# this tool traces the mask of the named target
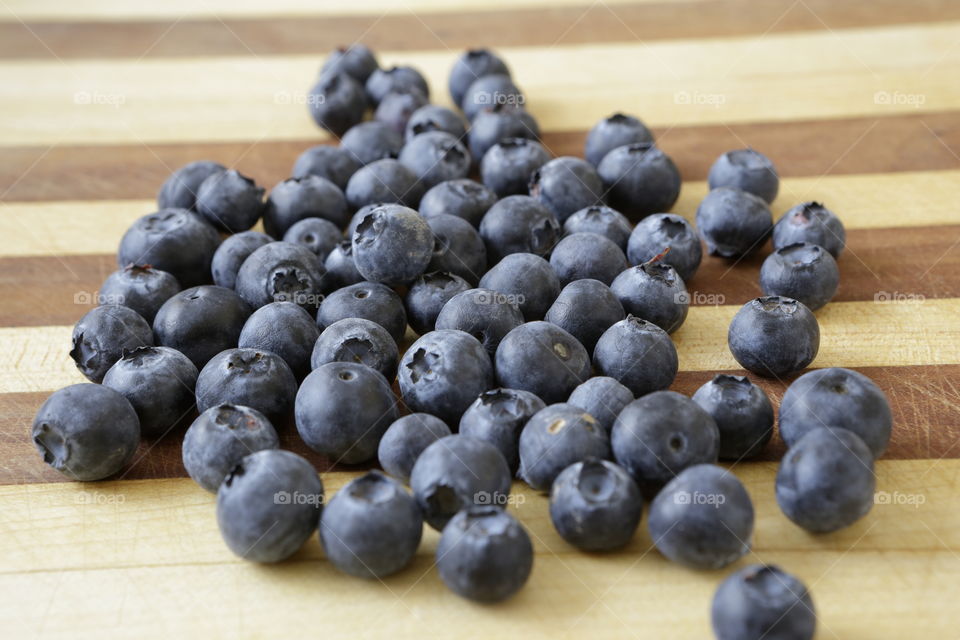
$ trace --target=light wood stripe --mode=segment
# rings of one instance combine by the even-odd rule
[[[960,90],[955,82],[960,66],[960,50],[952,46],[960,34],[960,23],[848,30],[842,39],[829,32],[651,43],[568,46],[502,50],[529,96],[528,105],[546,131],[580,128],[618,109],[638,112],[653,125],[708,124],[931,112],[960,107]],[[320,62],[316,56],[282,56],[267,58],[187,58],[174,61],[86,61],[0,65],[0,140],[3,145],[130,143],[266,139],[323,138],[310,121],[303,100]],[[383,63],[408,62],[424,70],[441,105],[448,100],[443,89],[454,54],[445,52],[383,53]],[[903,52],[892,59],[887,53],[894,49]],[[579,61],[592,60],[588,68]]]
[[[268,18],[280,16],[366,16],[373,18],[383,15],[398,15],[422,12],[498,11],[520,8],[547,8],[584,5],[584,0],[459,0],[455,2],[438,2],[434,0],[356,0],[350,1],[282,0],[266,3],[255,0],[170,0],[161,3],[157,2],[132,3],[121,0],[86,0],[81,3],[64,3],[57,0],[7,0],[0,9],[0,19],[15,21],[27,20],[114,21],[134,20],[220,18]],[[661,3],[665,0],[604,0],[604,4],[614,8],[622,4],[649,3]],[[667,0],[680,4],[688,0]]]
[[[837,366],[853,367],[960,364],[960,343],[956,339],[956,318],[960,316],[960,299],[949,298],[881,304],[871,301],[831,303],[817,313],[821,328],[821,346],[814,367]],[[0,393],[49,391],[84,380],[69,358],[71,327],[67,326],[0,327],[0,341],[6,346],[0,354]],[[727,348],[727,328],[739,306],[692,306],[685,324],[673,336],[677,345],[681,370],[691,371],[740,369]],[[908,296],[912,292],[887,292]]]
[[[515,486],[524,503],[509,507],[528,529],[536,554],[531,580],[516,597],[492,610],[462,601],[443,588],[432,562],[439,534],[428,529],[413,566],[379,584],[339,575],[323,557],[316,536],[290,561],[267,567],[241,562],[224,547],[216,527],[213,497],[188,480],[11,486],[0,488],[2,570],[0,584],[7,595],[0,604],[0,623],[16,637],[42,627],[47,635],[78,637],[92,635],[121,610],[124,633],[148,638],[193,632],[216,636],[237,633],[291,634],[317,624],[317,601],[330,609],[322,626],[329,637],[356,636],[356,620],[363,620],[363,632],[404,638],[443,637],[451,628],[470,629],[469,637],[522,636],[544,638],[583,632],[598,637],[631,637],[640,628],[653,637],[702,638],[709,636],[709,602],[718,581],[730,571],[758,561],[777,563],[800,578],[811,588],[821,623],[820,637],[859,637],[868,619],[871,638],[902,638],[905,630],[928,637],[945,637],[954,630],[949,597],[960,574],[960,558],[953,550],[960,543],[960,518],[954,505],[960,461],[882,461],[877,464],[878,490],[924,502],[918,507],[907,504],[876,505],[869,515],[852,527],[832,535],[813,537],[801,531],[780,514],[771,496],[775,464],[742,464],[735,470],[751,494],[758,513],[753,553],[729,569],[712,572],[687,571],[670,564],[654,550],[644,524],[625,550],[607,555],[579,554],[560,539],[549,522],[545,497]],[[329,496],[353,475],[339,473],[325,476]],[[90,599],[90,584],[97,584],[97,598]]]
[[[960,200],[960,171],[903,173],[782,179],[780,195],[772,208],[776,217],[798,202],[813,200],[824,202],[841,217],[847,229],[933,226],[959,223],[957,204]],[[155,210],[157,204],[152,200],[108,200],[104,201],[43,202],[13,202],[0,205],[0,237],[15,237],[18,241],[0,247],[0,257],[97,254],[115,251],[121,237],[131,223],[140,216]],[[692,220],[698,205],[709,189],[704,181],[684,183],[680,198],[672,210]]]

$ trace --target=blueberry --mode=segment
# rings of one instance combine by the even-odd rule
[[[882,390],[866,376],[853,370],[841,368],[828,368],[809,372],[799,377],[787,388],[780,405],[779,423],[780,433],[787,446],[791,447],[812,429],[823,426],[847,429],[857,434],[867,445],[875,458],[879,458],[889,443],[892,427],[892,418],[890,406]]]
[[[401,360],[398,377],[400,392],[404,401],[411,411],[430,413],[445,421],[449,425],[457,425],[463,413],[479,394],[493,387],[493,367],[489,355],[477,339],[462,331],[441,329],[426,334],[411,345]]]
[[[296,160],[291,173],[293,178],[304,178],[313,175],[331,182],[342,191],[346,188],[349,179],[361,165],[352,153],[341,147],[326,144],[307,148]],[[268,198],[267,207],[271,204]]]
[[[365,89],[369,102],[376,107],[389,92],[402,92],[416,90],[422,93],[425,97],[429,98],[430,93],[428,84],[420,72],[412,67],[406,66],[395,66],[385,69],[381,68],[373,71],[367,79]]]
[[[382,578],[400,571],[412,561],[421,540],[423,529],[423,517],[416,502],[399,483],[378,471],[370,471],[344,485],[324,507],[319,526],[319,535],[326,556],[333,566],[350,575],[365,578]]]
[[[416,175],[425,189],[429,189],[445,181],[467,178],[471,165],[471,157],[466,147],[459,139],[448,133],[441,131],[430,131],[419,135],[408,141],[399,155],[399,161]]]
[[[450,73],[448,87],[453,102],[456,106],[461,106],[465,95],[472,84],[481,77],[494,74],[510,76],[510,72],[504,61],[493,52],[487,49],[471,49],[463,53],[456,61]]]
[[[376,107],[374,115],[375,120],[384,123],[400,134],[404,134],[412,114],[422,107],[427,106],[429,102],[425,95],[416,89],[409,89],[404,91],[391,91],[384,96]]]
[[[429,132],[446,132],[458,140],[464,140],[466,136],[466,127],[460,115],[448,108],[436,105],[424,105],[411,114],[405,130],[405,138],[408,143],[415,137],[421,134]]]
[[[467,89],[460,104],[467,119],[472,121],[481,111],[493,105],[501,105],[522,106],[526,103],[524,95],[512,80],[508,74],[498,73],[500,74],[488,74],[474,80]]]
[[[782,460],[776,476],[776,500],[784,514],[797,525],[813,533],[829,533],[849,526],[866,515],[874,504],[875,479],[872,451],[857,434],[850,430],[841,428],[815,427],[795,441]]]
[[[557,326],[547,322],[537,321],[521,325],[508,333],[497,348],[495,362],[497,381],[501,386],[529,391],[535,394],[547,403],[563,402],[575,388],[590,376],[591,366],[589,355],[583,345],[570,334]]]
[[[606,459],[611,457],[609,437],[603,427],[594,417],[584,412],[581,408],[564,403],[550,405],[534,414],[523,428],[519,440],[519,452],[520,464],[518,475],[534,489],[548,492],[556,477],[565,469],[575,463],[591,457]]]
[[[425,219],[434,237],[433,254],[427,267],[427,271],[438,271],[456,274],[472,284],[476,285],[487,270],[486,249],[483,240],[478,232],[468,221],[453,215],[441,214]]]
[[[560,278],[560,283],[564,286],[576,280],[595,279],[608,286],[627,266],[627,260],[623,252],[614,242],[603,236],[593,233],[576,233],[565,237],[554,247],[549,262]]]
[[[462,415],[459,424],[459,432],[464,435],[477,438],[488,442],[493,445],[502,453],[512,472],[516,471],[519,465],[519,439],[522,429],[532,416],[546,406],[540,398],[530,392],[516,389],[496,388],[481,393]]]
[[[642,142],[617,147],[608,153],[599,164],[597,170],[606,188],[609,205],[630,218],[642,218],[653,213],[669,211],[678,198],[681,185],[680,173],[670,157],[652,143]]]
[[[202,412],[219,404],[236,404],[251,407],[270,417],[281,418],[290,412],[297,390],[297,381],[293,373],[284,360],[274,353],[255,349],[238,348],[225,350],[213,357],[201,370],[196,385],[197,409]]]
[[[429,218],[443,214],[455,215],[468,221],[475,227],[479,227],[481,221],[484,215],[497,201],[497,195],[482,184],[469,179],[458,179],[439,183],[425,193],[420,202],[419,211],[423,216]]]
[[[811,640],[814,636],[816,625],[816,614],[810,593],[801,581],[775,566],[754,564],[733,573],[720,584],[715,593],[711,608],[711,617],[713,632],[718,640]]]
[[[135,311],[149,323],[155,316],[157,311],[165,301],[180,291],[180,285],[172,275],[148,265],[139,265],[131,264],[112,273],[100,287],[99,296],[107,300],[113,300]]]
[[[214,356],[223,350],[233,348],[237,343],[243,327],[251,312],[250,308],[233,290],[209,285],[185,290],[172,297],[160,308],[153,322],[153,331],[158,346],[170,347],[185,354],[199,370]]]
[[[650,535],[659,551],[670,560],[693,569],[713,570],[728,566],[750,551],[754,522],[754,509],[749,495],[738,479],[729,471],[711,464],[700,464],[683,470],[665,486],[654,499],[650,507],[648,524]]]
[[[252,308],[256,309],[272,302],[293,302],[309,310],[316,309],[321,297],[324,268],[318,256],[305,246],[283,241],[269,243],[255,250],[242,264],[237,274],[236,291]]]
[[[597,371],[618,381],[639,397],[651,392],[667,389],[675,378],[678,370],[678,358],[675,345],[666,332],[656,325],[633,315],[628,315],[625,319],[614,324],[601,335],[594,348],[593,357]]]
[[[411,472],[410,485],[428,524],[436,530],[442,530],[456,513],[473,505],[505,504],[511,489],[510,471],[504,458],[494,446],[482,440],[463,435],[451,435],[440,439],[429,445],[417,459]]]
[[[364,90],[358,81],[346,73],[332,70],[321,75],[309,91],[308,107],[311,115],[316,124],[336,136],[340,136],[362,120],[367,105]]]
[[[168,272],[175,277],[182,287],[190,287],[211,282],[211,261],[220,242],[219,235],[214,228],[198,215],[184,209],[165,209],[144,216],[135,221],[123,236],[117,254],[117,264],[122,268],[130,264],[148,264],[157,269]]]
[[[241,174],[235,170],[232,169],[212,174],[200,186],[197,192],[196,209],[207,221],[220,230],[232,233],[248,230],[259,220],[263,212],[264,205],[263,201],[264,189],[260,187],[250,178]]]
[[[348,224],[344,230],[344,237],[347,239],[352,239],[357,227],[368,214],[382,207],[386,204],[395,204],[393,203],[388,203],[379,202],[367,204],[356,210],[353,215],[352,215]]]
[[[282,238],[289,228],[299,221],[308,218],[322,218],[339,227],[343,227],[349,220],[346,199],[340,187],[325,178],[314,175],[309,175],[298,178],[291,178],[283,181],[276,185],[267,199],[264,209],[263,218],[264,228],[268,234],[276,238]]]
[[[348,74],[360,83],[364,83],[373,72],[379,68],[379,64],[373,51],[365,45],[358,43],[354,43],[347,47],[339,47],[333,50],[321,69],[321,74],[328,72],[340,72]]]
[[[577,407],[594,417],[605,430],[609,434],[617,417],[624,407],[635,399],[633,392],[614,378],[603,376],[595,376],[576,387],[567,399],[567,403]]]
[[[235,289],[237,273],[244,261],[257,249],[273,241],[272,237],[257,231],[247,231],[229,236],[220,244],[213,256],[211,267],[213,280],[216,285],[230,289]]]
[[[356,209],[372,203],[398,203],[413,207],[417,206],[424,190],[415,173],[395,159],[385,158],[366,165],[357,171],[349,181],[345,192],[349,205]]]
[[[559,223],[551,212],[534,199],[528,196],[517,195],[504,198],[492,206],[483,217],[479,229],[487,248],[488,260],[493,265],[508,255],[514,253],[530,253],[541,256],[547,255],[554,246],[561,235]]]
[[[556,530],[565,541],[583,551],[609,551],[621,548],[629,543],[640,522],[643,505],[642,496],[633,478],[619,466],[609,461],[593,458],[588,458],[583,461],[572,464],[558,475],[551,488],[549,508],[551,519]]]
[[[119,393],[105,386],[87,383],[72,385],[54,392],[41,406],[33,421],[31,437],[44,462],[72,480],[93,481],[104,479],[116,473],[132,459],[139,443],[140,431],[137,415],[130,403]]]
[[[444,272],[432,272],[422,275],[410,285],[404,301],[408,321],[411,327],[417,334],[422,335],[434,330],[436,326],[436,320],[445,304],[456,295],[470,289],[470,284],[458,275]]]
[[[720,187],[710,191],[697,208],[696,223],[698,232],[706,243],[709,253],[726,258],[734,258],[747,255],[761,247],[765,242],[772,229],[772,216],[766,202],[761,198],[750,193],[728,187]]]
[[[335,291],[327,296],[320,305],[317,316],[317,325],[322,330],[337,321],[349,318],[357,318],[370,320],[385,328],[396,344],[401,344],[406,330],[406,315],[402,300],[397,293],[385,285],[371,282],[360,282]]]
[[[380,373],[388,380],[393,380],[396,375],[399,357],[398,346],[387,330],[375,322],[361,318],[344,318],[328,325],[315,341],[310,359],[310,365],[314,369],[330,362],[349,362],[367,365]]]
[[[211,161],[196,161],[183,166],[172,173],[163,184],[157,197],[158,208],[162,210],[171,208],[193,210],[196,204],[197,193],[204,180],[211,175],[225,171],[226,167],[219,163]]]
[[[378,449],[378,461],[386,472],[404,482],[409,482],[410,474],[417,459],[424,450],[434,442],[452,434],[446,423],[434,416],[424,413],[411,413],[396,420],[386,431],[380,441]]]
[[[701,386],[691,398],[712,416],[718,427],[720,435],[719,458],[736,461],[757,456],[769,441],[773,433],[774,411],[769,399],[762,389],[744,376],[718,374],[710,381]]]
[[[126,398],[137,413],[141,435],[148,438],[160,437],[181,424],[193,410],[195,405],[194,391],[199,371],[188,358],[178,351],[165,347],[140,347],[128,352],[109,369],[103,379],[103,385],[117,391]]]
[[[69,354],[82,374],[91,381],[99,383],[110,368],[127,351],[154,344],[154,337],[149,324],[136,312],[125,306],[113,304],[96,307],[85,314],[73,328],[72,339],[72,348]]]
[[[721,155],[710,168],[707,182],[711,190],[720,187],[730,187],[751,193],[770,203],[775,200],[779,189],[779,178],[773,163],[764,155],[752,149],[748,148],[726,152]]]
[[[589,163],[595,166],[599,166],[604,157],[611,151],[621,146],[637,143],[654,143],[653,133],[636,117],[620,113],[616,113],[600,121],[591,129],[586,138],[584,156]]]
[[[526,321],[542,320],[560,292],[560,280],[548,261],[540,256],[529,253],[513,253],[506,256],[484,274],[480,281],[480,286],[514,298]]]
[[[505,600],[521,589],[528,579],[533,564],[533,548],[529,537],[521,524],[507,512],[490,505],[471,508],[458,513],[443,531],[436,552],[438,573],[447,586],[460,597],[481,602],[495,602]]]
[[[792,298],[801,302],[813,311],[823,307],[835,295],[839,282],[839,271],[835,260],[832,255],[818,245],[803,243],[795,243],[777,249],[765,259],[760,272],[760,285],[765,295],[774,295]]]
[[[341,240],[342,236],[340,229],[330,221],[322,218],[311,217],[300,220],[289,228],[283,237],[283,241],[301,245],[306,247],[316,254],[321,261],[325,261],[326,257]]]
[[[653,495],[678,474],[691,466],[717,462],[719,447],[719,430],[713,418],[697,404],[682,394],[670,391],[657,391],[641,397],[627,405],[618,416],[611,433],[611,445],[616,461],[630,472],[646,495]]]
[[[614,279],[610,286],[611,290],[620,301],[626,313],[638,316],[659,326],[669,333],[677,331],[686,319],[689,307],[689,296],[683,281],[671,265],[655,259],[625,270]]]
[[[239,337],[238,346],[243,349],[254,349],[272,352],[284,360],[298,379],[305,377],[311,371],[311,354],[318,337],[319,331],[313,317],[301,307],[291,302],[274,302],[259,308],[246,321]]]
[[[512,195],[526,194],[528,190],[528,183],[535,171],[550,160],[549,154],[539,142],[522,137],[502,139],[488,150],[480,162],[480,174],[483,183],[501,198]]]
[[[324,492],[322,483],[315,470],[307,460],[291,452],[277,449],[264,449],[248,455],[232,469],[220,485],[217,496],[217,520],[222,537],[232,552],[246,560],[265,563],[280,562],[297,552],[316,530],[322,507]]]
[[[604,191],[602,182],[594,167],[580,158],[564,156],[551,160],[534,171],[530,176],[529,189],[530,195],[537,199],[555,214],[561,223],[574,213],[586,207],[601,205]]]
[[[510,296],[488,289],[476,288],[457,294],[446,303],[437,317],[435,324],[437,329],[463,331],[478,339],[492,357],[501,341],[510,331],[523,324],[523,316],[518,306]]]
[[[737,362],[747,370],[765,377],[782,377],[807,367],[815,358],[819,349],[820,335],[819,326],[815,317],[805,305],[793,299],[775,296],[755,298],[744,305],[732,319],[728,332],[728,342],[730,350]]]
[[[296,396],[295,413],[297,430],[304,441],[310,448],[329,457],[333,463],[356,464],[375,458],[380,438],[399,414],[398,404],[386,378],[373,368],[353,362],[329,362],[318,367],[304,380]]]
[[[475,162],[479,163],[489,149],[504,139],[513,138],[527,138],[533,140],[539,139],[540,133],[539,127],[533,116],[521,107],[503,104],[495,104],[479,112],[472,121],[468,135],[470,152]]]
[[[403,137],[386,124],[378,121],[366,121],[358,124],[345,133],[341,139],[340,146],[360,165],[366,165],[382,159],[396,158],[403,146]],[[349,180],[341,188],[345,190]],[[359,168],[358,166],[351,174],[355,173]]]
[[[414,210],[400,205],[387,204],[373,209],[358,224],[352,238],[354,261],[359,272],[369,281],[390,284],[403,284],[411,281],[424,272],[433,255],[434,239],[428,222]]]
[[[614,324],[624,319],[625,313],[620,302],[608,286],[598,280],[585,279],[574,281],[565,286],[546,313],[545,320],[560,327],[575,337],[587,349],[588,353],[592,353],[601,335]]]
[[[279,436],[267,418],[257,410],[241,405],[223,404],[206,409],[187,429],[182,445],[182,461],[187,472],[194,481],[207,491],[216,492],[229,472],[246,456],[256,451],[279,448]]]
[[[807,202],[795,206],[785,213],[777,222],[772,231],[772,243],[775,250],[799,242],[805,242],[818,245],[827,250],[834,258],[838,258],[844,249],[846,236],[843,224],[836,215],[818,202]]]
[[[352,240],[341,240],[331,251],[324,262],[325,273],[323,283],[325,290],[335,290],[363,282],[363,277],[356,268],[355,262],[353,258]]]
[[[674,267],[677,273],[684,282],[689,281],[697,271],[702,259],[702,250],[699,237],[693,227],[682,216],[671,214],[655,214],[645,218],[638,223],[631,234],[627,246],[627,258],[632,266],[647,262],[666,251],[661,261]]]
[[[627,244],[632,232],[632,227],[628,219],[619,212],[606,206],[597,205],[584,208],[569,215],[564,222],[563,227],[565,233],[570,234],[584,232],[596,233],[604,236],[613,241],[623,251],[627,252]]]

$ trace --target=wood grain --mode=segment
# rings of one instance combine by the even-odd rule
[[[0,622],[14,635],[23,636],[42,626],[45,635],[75,638],[100,637],[106,620],[139,638],[197,634],[208,636],[241,635],[259,627],[284,636],[312,627],[327,636],[448,637],[452,629],[467,638],[514,636],[545,638],[584,633],[600,638],[633,636],[637,629],[664,630],[661,637],[701,639],[709,635],[708,605],[714,586],[727,572],[683,572],[653,551],[644,525],[626,549],[613,555],[579,554],[561,541],[550,525],[544,497],[517,486],[524,503],[510,507],[529,530],[536,554],[530,583],[513,599],[496,606],[477,606],[446,592],[432,566],[438,535],[428,530],[412,567],[379,583],[339,575],[324,559],[315,537],[291,560],[275,566],[258,566],[237,560],[225,548],[215,527],[212,497],[187,480],[85,484],[0,487],[0,499],[6,512],[0,544],[5,562],[0,584],[7,596],[0,603]],[[881,461],[878,465],[879,491],[923,498],[923,505],[879,505],[853,527],[829,536],[809,537],[776,511],[772,496],[773,464],[741,465],[737,470],[758,507],[754,552],[730,569],[757,561],[778,563],[812,587],[822,637],[864,637],[901,639],[905,619],[913,633],[945,638],[954,628],[950,594],[960,576],[960,558],[954,553],[960,521],[954,506],[960,467],[958,461]],[[329,493],[338,488],[349,476],[325,475]],[[97,584],[97,598],[90,598],[90,584]]]
[[[340,45],[361,41],[375,50],[398,51],[432,48],[452,51],[474,47],[524,47],[603,42],[739,36],[746,35],[938,22],[960,19],[960,4],[943,0],[919,0],[908,4],[900,0],[874,0],[869,6],[825,0],[769,0],[757,3],[752,0],[691,0],[687,2],[652,2],[621,6],[587,2],[569,6],[557,3],[535,8],[520,2],[494,12],[483,6],[453,14],[431,7],[426,11],[385,13],[373,21],[368,16],[342,15],[248,18],[218,12],[215,18],[187,17],[118,22],[112,17],[97,22],[0,22],[0,59],[138,58],[142,59],[204,55],[233,56],[262,56],[284,54],[322,55]]]
[[[685,180],[704,180],[713,161],[725,151],[750,145],[771,155],[781,176],[791,177],[954,170],[960,167],[960,110],[951,112],[769,123],[726,124],[653,129],[660,145],[673,157]],[[152,199],[167,176],[176,168],[199,158],[215,160],[255,177],[258,182],[269,187],[288,177],[297,154],[320,141],[309,138],[297,141],[251,140],[235,143],[224,143],[64,145],[13,147],[4,150],[4,162],[0,163],[0,185],[6,185],[2,199],[8,202],[66,200]],[[586,131],[545,132],[542,143],[555,155],[582,155]],[[947,180],[938,189],[947,188]]]
[[[579,128],[608,114],[612,105],[642,105],[644,118],[656,126],[729,123],[935,112],[960,108],[960,94],[954,81],[960,71],[960,50],[951,47],[960,35],[960,22],[847,30],[842,41],[828,31],[735,38],[502,49],[516,70],[513,77],[527,93],[526,104],[546,131]],[[163,142],[301,139],[317,134],[305,107],[310,79],[316,75],[317,59],[311,56],[274,56],[265,58],[233,57],[202,57],[171,60],[96,60],[40,62],[23,65],[0,62],[0,146],[94,143],[101,141],[151,144]],[[434,89],[434,99],[442,105],[449,101],[442,90],[451,63],[449,51],[382,52],[382,64],[409,63],[420,68]],[[894,48],[902,53],[893,60],[886,54]],[[621,81],[625,71],[632,77],[628,84]]]

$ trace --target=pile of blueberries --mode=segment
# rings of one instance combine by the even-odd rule
[[[775,411],[763,390],[746,377],[719,374],[689,397],[668,390],[679,369],[671,334],[683,324],[690,304],[685,284],[701,265],[701,239],[711,255],[734,260],[758,250],[772,237],[773,250],[759,272],[764,296],[745,303],[729,325],[728,346],[744,369],[776,379],[805,369],[817,355],[820,328],[813,312],[829,302],[836,290],[845,229],[837,217],[818,202],[796,205],[774,224],[768,204],[778,195],[779,178],[768,158],[751,149],[726,152],[713,165],[695,226],[669,211],[679,195],[681,175],[639,119],[618,113],[601,121],[588,134],[584,156],[551,159],[505,63],[489,50],[468,50],[453,66],[448,90],[463,113],[429,103],[429,86],[413,67],[381,68],[370,49],[357,45],[335,51],[320,73],[308,104],[317,123],[340,138],[340,144],[310,147],[268,197],[253,180],[212,161],[194,162],[172,173],[158,195],[159,211],[136,220],[119,243],[118,270],[107,278],[99,294],[122,303],[97,306],[76,323],[71,356],[91,384],[77,384],[53,393],[34,418],[32,437],[44,461],[76,481],[108,478],[129,463],[141,438],[157,439],[192,421],[183,438],[183,464],[192,479],[217,496],[217,521],[228,548],[252,562],[276,562],[291,556],[317,530],[329,562],[347,574],[378,579],[408,566],[420,543],[424,522],[441,532],[436,558],[440,577],[455,593],[477,601],[499,601],[523,586],[532,568],[533,548],[524,527],[507,511],[513,475],[550,496],[550,519],[566,542],[591,553],[621,548],[631,540],[649,500],[649,534],[662,555],[688,568],[716,570],[749,552],[755,516],[750,496],[732,472],[716,463],[757,457],[772,436]],[[776,476],[776,500],[789,519],[810,532],[833,532],[863,517],[874,502],[874,462],[890,439],[892,420],[886,397],[870,379],[849,369],[808,371],[789,386],[779,409],[780,434],[789,448]],[[810,594],[799,580],[773,566],[752,565],[725,579],[713,599],[713,624],[717,638],[811,638],[816,623]],[[380,463],[325,501],[322,481],[308,460],[279,448],[278,430],[293,416],[301,440],[336,464]],[[419,335],[403,352],[408,329]]]

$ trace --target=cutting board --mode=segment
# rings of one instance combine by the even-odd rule
[[[717,583],[732,570],[753,562],[775,563],[800,577],[813,591],[821,638],[957,637],[960,572],[960,113],[960,1],[717,0],[461,0],[450,3],[380,0],[168,0],[164,2],[6,0],[0,8],[0,526],[0,633],[5,637],[251,637],[309,635],[333,637],[709,637],[709,603]],[[512,510],[530,531],[536,554],[531,581],[513,600],[493,606],[472,605],[445,590],[432,564],[438,535],[429,530],[412,567],[383,581],[356,580],[333,571],[314,538],[288,562],[267,567],[241,562],[219,540],[212,498],[184,476],[177,435],[142,446],[130,468],[111,482],[71,484],[41,463],[28,438],[31,417],[49,392],[82,379],[67,356],[71,326],[89,307],[102,280],[115,268],[115,245],[130,222],[153,209],[156,190],[170,171],[191,160],[210,159],[235,167],[268,187],[285,178],[301,150],[329,140],[306,115],[305,95],[328,49],[359,40],[377,49],[382,64],[407,63],[424,70],[437,103],[448,104],[445,78],[455,57],[468,46],[492,46],[505,56],[544,132],[543,143],[555,155],[581,155],[585,133],[597,120],[619,110],[642,116],[681,170],[685,185],[674,211],[691,219],[706,190],[706,171],[721,152],[750,145],[773,159],[783,179],[774,214],[805,200],[820,200],[841,216],[849,233],[836,300],[817,313],[824,339],[813,367],[850,366],[872,377],[890,398],[896,424],[890,448],[877,465],[878,500],[870,515],[846,530],[823,536],[807,535],[779,513],[772,485],[783,446],[777,436],[761,459],[733,466],[753,497],[758,519],[751,553],[726,571],[694,572],[670,564],[656,552],[643,524],[629,547],[614,554],[580,554],[560,539],[549,522],[546,498],[518,484]],[[676,338],[681,369],[673,388],[688,395],[717,372],[741,372],[726,347],[726,327],[739,305],[757,295],[760,255],[733,264],[709,257],[688,285],[694,305]],[[358,474],[311,455],[330,494]],[[290,424],[282,426],[284,446],[306,454]],[[789,381],[761,381],[776,405]]]

